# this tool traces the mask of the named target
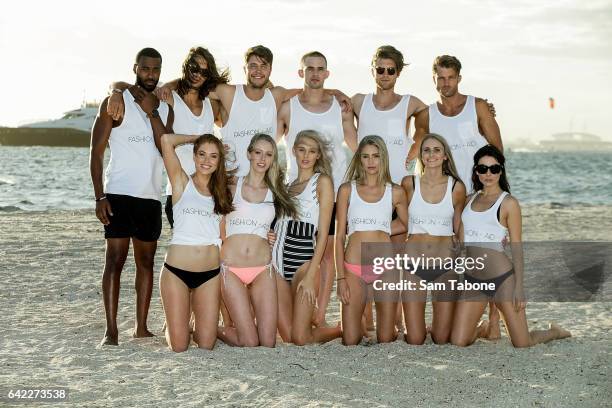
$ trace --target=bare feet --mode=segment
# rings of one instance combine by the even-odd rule
[[[136,338],[141,338],[152,337],[156,336],[152,333],[146,328],[145,328],[141,330],[139,329],[134,329],[133,333],[133,337]]]
[[[101,347],[109,345],[116,346],[118,345],[118,333],[109,333],[108,330],[107,330],[99,346]]]
[[[549,326],[549,329],[556,333],[556,339],[562,339],[566,338],[571,337],[571,332],[563,328],[557,324],[553,322],[551,322]]]
[[[500,323],[500,319],[499,312],[495,313],[489,317],[488,332],[486,338],[490,340],[499,340],[501,337]]]

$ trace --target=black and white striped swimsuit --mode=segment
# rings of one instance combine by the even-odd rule
[[[284,279],[291,281],[299,267],[312,259],[314,252],[319,214],[319,204],[317,196],[317,183],[320,173],[315,173],[308,182],[302,193],[296,196],[298,207],[299,219],[283,218],[276,223],[274,228],[277,238],[272,253],[272,262],[277,271]]]

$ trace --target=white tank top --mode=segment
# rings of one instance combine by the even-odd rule
[[[390,234],[393,209],[392,192],[392,184],[387,184],[383,195],[381,199],[374,203],[370,203],[363,200],[359,195],[354,179],[351,183],[351,193],[347,217],[348,225],[348,237],[354,232],[369,231],[381,231]]]
[[[173,234],[170,245],[221,245],[220,232],[220,226],[221,216],[214,212],[214,200],[212,196],[203,196],[196,188],[191,177],[190,178],[178,202],[173,205],[173,211],[174,223]]]
[[[275,217],[275,211],[272,192],[268,189],[267,193],[263,202],[257,203],[252,203],[245,200],[242,195],[242,187],[244,178],[240,177],[237,182],[236,191],[233,198],[233,203],[235,210],[226,216],[226,237],[237,234],[253,234],[267,240],[267,233],[269,232],[271,224]]]
[[[504,191],[490,208],[484,211],[473,211],[471,207],[473,202],[480,191],[475,193],[463,210],[462,216],[462,220],[464,231],[464,242],[469,246],[471,242],[475,246],[488,248],[503,252],[503,247],[502,242],[507,235],[507,228],[501,225],[497,217],[498,210],[503,200],[508,193]]]
[[[486,145],[487,141],[479,131],[475,102],[475,98],[471,95],[467,95],[467,100],[463,109],[458,115],[450,117],[441,114],[436,103],[429,105],[429,128],[430,132],[439,134],[444,137],[449,145],[457,168],[458,174],[466,187],[467,194],[473,193],[473,188],[471,179],[473,164],[473,157],[477,150]]]
[[[214,126],[214,113],[210,102],[208,98],[204,98],[202,111],[199,116],[195,116],[176,91],[172,91],[174,102],[174,115],[173,130],[175,134],[192,135],[201,135],[206,133],[213,134]],[[192,175],[195,171],[195,164],[193,158],[193,143],[176,146],[175,151],[183,169],[187,175]],[[172,189],[169,180],[167,180],[166,191],[166,195],[172,195]]]
[[[145,113],[135,101],[131,93],[127,89],[123,92],[124,108],[124,116],[121,124],[111,130],[109,140],[110,152],[110,159],[105,172],[105,184],[104,189],[105,193],[113,194],[126,195],[139,198],[160,200],[161,196],[163,162],[155,143],[151,124]],[[165,125],[168,114],[168,105],[161,101],[158,109],[159,115]]]
[[[320,113],[314,113],[305,109],[299,101],[297,94],[290,101],[290,122],[288,131],[286,136],[287,168],[287,180],[294,180],[297,176],[297,164],[295,158],[292,153],[292,149],[296,139],[296,135],[303,130],[314,130],[320,132],[329,144],[334,188],[335,193],[336,193],[345,175],[347,168],[347,160],[345,151],[343,147],[344,135],[342,124],[342,113],[339,103],[333,97],[331,106],[326,112]]]
[[[269,89],[265,89],[263,98],[257,101],[253,101],[245,95],[243,85],[236,85],[235,92],[228,121],[221,129],[222,140],[224,144],[228,144],[230,148],[226,156],[226,169],[231,170],[238,168],[236,175],[242,177],[247,175],[250,168],[250,164],[247,158],[247,148],[252,138],[255,134],[262,133],[267,134],[274,138],[276,137],[277,121],[277,108],[273,95]]]
[[[453,183],[454,179],[449,176],[445,195],[439,203],[433,204],[425,201],[422,196],[420,186],[420,176],[414,175],[414,191],[408,209],[409,220],[408,221],[408,234],[427,234],[433,236],[450,236],[454,235],[453,228],[453,222],[454,210],[452,194]]]
[[[403,95],[400,101],[392,108],[388,110],[379,110],[374,106],[372,94],[367,94],[364,98],[359,116],[358,137],[359,143],[365,136],[374,135],[378,135],[385,141],[389,155],[389,164],[391,176],[394,183],[400,184],[403,177],[408,175],[405,163],[406,158],[413,141],[409,131],[407,133],[407,112],[410,99],[410,95]]]
[[[315,173],[310,179],[302,192],[295,197],[297,204],[299,216],[297,220],[314,225],[316,231],[318,226],[319,216],[319,204],[317,194],[317,186],[320,173]]]

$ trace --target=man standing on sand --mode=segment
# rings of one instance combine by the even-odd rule
[[[277,136],[280,140],[285,135],[286,141],[287,163],[287,181],[293,181],[297,176],[297,165],[294,157],[291,153],[296,136],[301,130],[314,130],[320,132],[325,138],[330,147],[333,181],[336,194],[347,169],[347,160],[346,153],[343,147],[343,141],[353,153],[357,147],[357,133],[354,124],[354,118],[352,110],[342,111],[338,102],[324,88],[324,82],[329,76],[326,57],[318,51],[313,51],[304,55],[301,59],[301,66],[298,72],[299,76],[304,79],[304,85],[302,93],[283,103],[278,113],[278,129]],[[321,278],[318,299],[318,308],[314,323],[321,324],[325,321],[325,313],[331,292],[333,281],[333,246],[335,230],[335,206],[324,256],[321,265]]]
[[[416,96],[406,95],[400,95],[395,92],[395,85],[405,65],[402,53],[394,47],[389,45],[384,45],[377,48],[372,60],[371,72],[375,80],[376,88],[375,93],[354,95],[351,99],[355,115],[358,120],[358,141],[369,135],[377,135],[383,138],[387,146],[391,176],[394,183],[401,184],[402,178],[408,174],[406,167],[406,159],[413,144],[413,140],[410,133],[411,118],[428,107]]]
[[[474,154],[478,149],[487,144],[492,144],[503,152],[503,146],[499,127],[485,99],[459,93],[458,86],[461,80],[461,63],[455,56],[443,55],[435,58],[432,69],[434,83],[439,96],[438,102],[431,104],[423,113],[418,115],[415,121],[415,148],[419,149],[421,140],[426,133],[436,133],[444,137],[449,144],[459,174],[465,186],[468,194],[474,193],[471,178]]]
[[[153,283],[153,263],[161,228],[161,209],[162,161],[160,153],[160,136],[167,131],[165,125],[172,126],[172,113],[167,104],[161,103],[152,93],[158,83],[161,70],[162,57],[154,48],[144,48],[137,54],[133,70],[136,75],[136,84],[123,92],[124,111],[122,119],[114,120],[107,112],[108,97],[102,102],[92,130],[90,156],[90,169],[96,204],[96,216],[104,225],[106,244],[105,263],[102,281],[103,297],[106,319],[106,330],[101,345],[118,345],[117,313],[120,287],[120,276],[132,241],[136,266],[135,288],[136,292],[136,325],[133,333],[134,337],[148,337],[154,335],[147,330],[147,318]],[[102,180],[103,154],[108,143],[111,151],[104,186]]]

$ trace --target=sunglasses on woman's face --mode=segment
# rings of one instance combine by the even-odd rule
[[[198,64],[194,63],[189,63],[187,66],[188,71],[192,74],[198,74],[203,77],[207,76],[208,70],[207,68],[201,68]]]
[[[491,174],[498,174],[501,172],[503,167],[499,164],[495,164],[490,166],[479,164],[475,166],[475,169],[477,173],[483,175],[487,173],[490,169]]]
[[[392,67],[375,67],[375,70],[378,75],[383,75],[385,72],[386,71],[388,75],[395,75],[396,71],[396,68]]]

